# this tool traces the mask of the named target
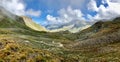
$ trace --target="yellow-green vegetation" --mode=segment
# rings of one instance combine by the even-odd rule
[[[22,44],[21,43],[16,41],[12,39],[0,39],[0,62],[61,62],[59,61],[63,59],[55,55],[50,52],[44,50],[38,49],[33,48],[28,45],[27,46]]]
[[[82,48],[78,50],[72,49],[71,49],[63,52],[65,53],[64,57],[69,59],[66,60],[65,58],[65,61],[72,62],[119,62],[120,60],[120,43],[113,43],[115,44],[103,45],[105,46],[100,46],[89,48]],[[72,60],[73,59],[75,60]]]

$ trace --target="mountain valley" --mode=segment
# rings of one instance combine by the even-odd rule
[[[104,21],[99,21],[94,24],[86,29],[76,33],[71,33],[68,31],[55,32],[51,32],[47,31],[48,30],[41,26],[40,26],[34,22],[29,18],[25,16],[18,16],[11,13],[4,9],[5,8],[0,7],[0,62],[119,62],[120,60],[120,17],[118,17],[112,20]]]

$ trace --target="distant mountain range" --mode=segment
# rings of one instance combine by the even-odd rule
[[[120,17],[118,17],[112,20],[106,21],[99,21],[94,24],[91,26],[83,30],[76,33],[71,33],[68,31],[53,32],[39,25],[32,21],[32,19],[26,16],[18,16],[13,14],[6,10],[2,7],[0,7],[0,62],[111,62],[109,61],[119,62],[120,56]]]

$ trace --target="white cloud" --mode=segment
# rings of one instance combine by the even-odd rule
[[[39,11],[35,11],[31,9],[26,10],[26,4],[22,1],[24,0],[0,0],[0,6],[4,7],[6,9],[12,13],[18,15],[25,15],[34,16],[38,16],[42,13]]]
[[[108,0],[112,2],[116,2],[120,3],[120,0]]]
[[[47,15],[47,18],[46,19],[51,23],[56,24],[54,23],[60,24],[61,23],[65,24],[70,22],[74,20],[84,20],[83,17],[83,15],[81,11],[77,9],[75,9],[75,10],[70,7],[66,8],[68,9],[61,9],[58,11],[59,17],[55,17],[51,15]]]
[[[0,0],[0,6],[4,7],[6,9],[12,13],[16,14],[17,15],[24,15],[25,11],[24,12],[25,8],[25,6],[22,1],[21,3],[20,0]]]
[[[70,6],[74,8],[80,8],[84,6],[82,5],[86,4],[84,3],[90,0],[47,0],[47,3],[46,0],[40,0],[40,2],[41,2],[47,6],[49,8],[59,8],[57,9],[62,8],[68,8],[66,7]]]
[[[41,11],[36,11],[32,9],[30,9],[26,11],[26,13],[27,15],[39,17],[41,15]]]
[[[96,5],[97,5],[95,1],[96,0],[91,0],[88,4],[88,9],[94,11],[98,11],[98,9]]]
[[[97,4],[96,0],[90,0],[90,2],[88,4],[88,10],[93,12],[97,12],[98,13],[94,16],[90,15],[92,14],[87,14],[87,16],[86,16],[90,21],[90,23],[83,20],[87,20],[83,18],[85,17],[83,17],[84,15],[81,11],[80,9],[74,9],[70,7],[69,7],[66,9],[62,9],[58,11],[59,16],[57,17],[53,17],[55,16],[49,15],[47,17],[48,22],[49,20],[49,25],[52,25],[48,27],[51,28],[52,28],[53,24],[55,29],[56,26],[56,28],[60,28],[57,26],[62,26],[62,28],[68,27],[70,27],[66,29],[69,30],[74,31],[78,31],[81,30],[82,27],[86,27],[87,25],[87,27],[96,22],[97,21],[105,19],[107,20],[112,19],[116,17],[119,17],[120,15],[120,1],[118,0],[102,0],[102,4],[98,7],[97,8]],[[105,8],[104,4],[108,4],[107,8],[106,6]],[[72,28],[71,26],[72,24]]]
[[[93,12],[94,11],[95,11],[98,13],[91,19],[95,20],[99,20],[106,19],[106,20],[115,18],[116,17],[120,16],[120,1],[116,0],[112,1],[114,0],[102,0],[102,3],[104,4],[108,4],[108,7],[103,6],[105,5],[99,5],[101,6],[99,7],[98,8],[95,2],[95,0],[91,0],[89,4],[88,8],[91,8]]]
[[[82,27],[87,28],[85,26],[89,25],[90,24],[86,22],[83,16],[85,15],[83,14],[82,13],[79,9],[73,9],[70,7],[69,6],[66,10],[65,8],[59,10],[58,12],[59,16],[57,17],[55,17],[51,15],[47,15],[46,20],[47,18],[47,23],[49,24],[46,24],[50,26],[46,26],[48,27],[46,28],[53,29],[53,31],[61,31],[68,30],[72,32],[75,32],[80,30],[84,28]]]
[[[56,23],[57,22],[57,18],[50,15],[47,15],[46,19],[47,17],[47,21]]]

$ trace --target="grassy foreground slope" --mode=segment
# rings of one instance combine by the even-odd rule
[[[8,38],[3,39],[0,37],[1,38],[0,41],[0,62],[60,62],[60,57],[58,57],[51,53],[47,51],[33,48],[26,42],[27,43],[23,43],[24,40],[12,39],[13,38],[6,39]]]

